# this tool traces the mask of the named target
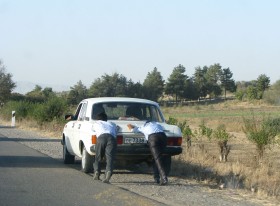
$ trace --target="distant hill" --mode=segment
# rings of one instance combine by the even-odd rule
[[[43,89],[47,87],[53,88],[51,89],[55,92],[69,91],[70,90],[70,86],[62,85],[51,85],[36,83],[20,81],[19,81],[17,82],[16,83],[16,88],[12,91],[15,93],[25,94],[33,90],[37,84],[38,85],[42,87],[42,89]]]

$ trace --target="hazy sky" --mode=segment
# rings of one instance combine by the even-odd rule
[[[217,62],[224,68],[230,68],[236,81],[248,81],[256,79],[261,74],[266,74],[273,83],[280,78],[280,0],[274,0],[137,0],[97,0],[0,0],[0,58],[6,67],[7,72],[12,73],[14,81],[26,81],[41,84],[49,84],[73,86],[80,80],[88,87],[93,81],[106,73],[110,75],[116,72],[136,82],[140,81],[142,83],[148,73],[156,66],[166,81],[175,66],[182,64],[186,69],[186,75],[192,76],[197,66],[209,66]]]

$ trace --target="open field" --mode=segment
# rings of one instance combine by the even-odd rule
[[[233,100],[229,100],[222,103],[213,104],[205,102],[198,104],[193,103],[188,106],[184,106],[162,107],[162,109],[166,118],[170,117],[174,117],[180,121],[187,120],[190,126],[194,128],[200,124],[204,119],[209,127],[215,127],[220,124],[225,124],[228,131],[231,132],[242,132],[242,118],[251,116],[253,112],[255,116],[269,115],[273,117],[280,117],[280,106],[276,106],[266,105],[258,101],[250,103],[246,102],[240,102]]]
[[[243,125],[243,117],[252,117],[252,113],[256,117],[262,118],[263,115],[273,117],[280,117],[280,106],[274,106],[266,105],[259,102],[251,103],[232,101],[216,104],[193,104],[189,106],[166,107],[162,107],[164,113],[166,118],[172,117],[182,121],[186,120],[192,130],[197,130],[203,120],[207,127],[214,129],[220,124],[224,124],[228,132],[235,136],[229,140],[230,150],[227,162],[219,162],[219,147],[215,141],[210,141],[206,138],[192,139],[192,146],[188,149],[185,144],[184,153],[178,157],[180,163],[175,165],[173,172],[177,175],[192,177],[200,181],[210,182],[214,180],[217,184],[217,186],[234,188],[239,189],[241,188],[250,190],[258,195],[280,197],[280,145],[273,145],[269,148],[266,148],[264,157],[259,165],[257,159],[256,146],[248,140],[242,129]]]

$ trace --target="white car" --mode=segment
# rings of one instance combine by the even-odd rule
[[[165,165],[167,173],[169,173],[171,166],[171,156],[182,153],[182,149],[181,145],[182,141],[182,136],[180,128],[177,126],[167,124],[161,111],[158,103],[144,99],[111,97],[104,97],[100,98],[93,98],[85,99],[80,102],[74,115],[66,115],[65,118],[69,121],[64,128],[61,142],[63,146],[63,159],[65,164],[73,164],[75,160],[75,156],[81,157],[81,168],[84,173],[92,172],[93,168],[93,163],[95,155],[95,145],[97,137],[96,136],[92,129],[92,125],[95,120],[96,115],[104,111],[108,117],[108,121],[114,122],[119,127],[119,131],[117,137],[117,148],[116,161],[123,163],[138,163],[144,161],[148,163],[152,163],[152,156],[148,145],[142,133],[133,133],[128,129],[127,124],[131,124],[139,126],[143,125],[147,121],[157,121],[162,125],[168,138],[168,144],[164,153],[166,156]]]

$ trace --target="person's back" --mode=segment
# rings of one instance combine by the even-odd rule
[[[162,126],[159,123],[155,122],[146,122],[143,126],[139,127],[129,124],[127,125],[129,129],[133,132],[140,132],[144,134],[146,139],[148,142],[154,161],[154,178],[156,182],[162,185],[167,185],[168,181],[165,169],[164,171],[163,161],[164,157],[163,152],[167,144],[167,137]]]
[[[117,129],[116,125],[110,122],[107,122],[107,116],[104,112],[99,114],[96,117],[97,121],[93,124],[93,130],[95,131],[97,138],[96,149],[96,153],[94,165],[94,174],[93,179],[95,180],[99,180],[100,175],[101,171],[100,167],[100,163],[104,156],[105,154],[106,158],[106,164],[105,179],[102,181],[108,184],[113,172],[113,163],[115,155],[116,147],[117,146],[116,139]]]
[[[156,122],[152,121],[148,122],[146,122],[143,126],[139,127],[135,127],[133,128],[133,132],[140,132],[144,134],[146,139],[148,140],[148,136],[151,134],[163,132],[164,131],[161,125]]]
[[[116,136],[116,125],[110,122],[109,122],[102,120],[97,120],[93,125],[97,137],[104,133],[107,133],[113,135],[115,138]]]

